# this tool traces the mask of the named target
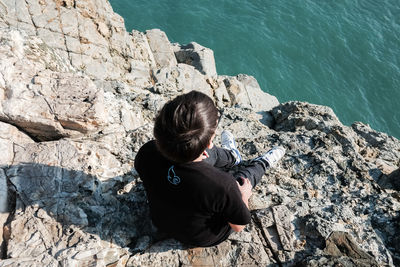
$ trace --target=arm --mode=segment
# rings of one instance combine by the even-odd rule
[[[236,232],[238,232],[242,231],[245,227],[245,225],[237,225],[229,223],[230,227]]]
[[[252,190],[252,186],[248,178],[242,178],[244,183],[242,184],[244,185],[239,185],[239,182],[238,185],[239,189],[242,197],[242,199],[247,208],[249,208],[248,203],[248,201],[252,193],[251,190]],[[236,232],[238,232],[242,231],[245,227],[245,225],[238,225],[230,223],[229,222],[230,227]]]

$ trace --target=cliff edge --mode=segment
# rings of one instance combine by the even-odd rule
[[[222,76],[216,73],[213,51],[194,42],[186,45],[170,43],[165,33],[158,29],[126,32],[122,18],[113,12],[107,0],[28,0],[22,1],[0,0],[0,220],[1,266],[294,266],[391,266],[400,265],[400,141],[359,122],[345,127],[330,108],[302,102],[279,103],[276,98],[262,91],[254,78],[248,75]],[[275,145],[285,146],[287,153],[278,167],[267,172],[250,199],[252,221],[243,232],[233,234],[228,240],[217,246],[209,248],[188,248],[176,241],[161,237],[150,223],[144,188],[133,166],[134,158],[140,146],[152,138],[152,127],[155,114],[166,101],[189,90],[199,90],[212,97],[223,114],[216,140],[223,128],[233,131],[245,160],[253,158]]]

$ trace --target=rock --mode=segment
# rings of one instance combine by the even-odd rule
[[[110,4],[106,1],[88,1],[76,3],[71,1],[35,0],[27,2],[15,1],[17,2],[8,1],[4,2],[1,8],[4,9],[0,22],[3,27],[11,27],[23,30],[30,36],[38,36],[51,48],[56,49],[57,53],[61,54],[78,70],[95,79],[122,80],[134,85],[139,77],[131,72],[131,65],[135,66],[141,62],[143,69],[150,69],[149,62],[145,54],[133,53],[145,47],[133,43],[132,37],[126,32],[122,18],[113,12]],[[147,72],[147,87],[150,79],[149,71]],[[142,84],[146,78],[140,77]]]
[[[9,215],[8,198],[8,192],[7,179],[3,170],[3,169],[0,168],[0,251],[0,255],[4,255],[5,249],[5,244],[3,241],[3,228],[6,221]]]
[[[235,139],[239,146],[241,151],[245,151],[246,156],[250,156],[250,158],[257,153],[257,149],[250,147],[251,140],[249,138],[249,131],[252,131],[252,137],[256,138],[262,135],[272,134],[272,132],[269,132],[269,128],[262,124],[260,121],[261,116],[259,114],[255,113],[248,109],[241,109],[226,107],[221,112],[220,127],[217,128],[217,132],[216,139],[219,141],[220,133],[224,129],[229,129],[230,131],[235,132]],[[247,144],[247,148],[244,146]]]
[[[294,243],[293,233],[294,229],[291,223],[293,219],[292,215],[288,209],[285,206],[281,205],[280,206],[276,206],[272,207],[273,215],[274,213],[274,218],[278,235],[284,251],[293,251],[293,241]]]
[[[255,111],[269,111],[273,108],[279,105],[277,98],[262,91],[254,77],[246,75],[240,75],[233,77],[223,76],[225,85],[230,97],[232,105],[237,105],[238,107],[249,108]]]
[[[16,149],[14,165],[7,170],[7,175],[21,197],[23,207],[14,217],[10,223],[11,235],[7,251],[9,257],[17,261],[30,255],[37,257],[43,257],[51,261],[77,260],[82,263],[93,261],[98,253],[102,253],[101,259],[110,262],[117,261],[127,253],[124,249],[133,239],[147,229],[148,219],[144,220],[138,217],[147,218],[143,189],[126,195],[117,196],[111,193],[115,187],[126,181],[122,176],[130,171],[129,166],[122,166],[111,153],[92,142],[85,143],[62,140],[53,142],[27,144]],[[103,240],[111,241],[120,247],[114,249],[113,256],[104,250],[111,245],[107,242],[100,242],[100,235]],[[114,217],[104,216],[112,212]],[[47,248],[54,248],[50,254]],[[140,229],[139,224],[144,225]],[[129,229],[134,225],[135,229]]]
[[[6,253],[6,247],[7,247],[6,243],[8,238],[6,237],[7,235],[7,230],[4,230],[5,227],[4,226],[9,216],[9,213],[7,212],[0,212],[0,254],[2,259]]]
[[[323,106],[297,102],[288,102],[273,109],[271,112],[275,120],[274,129],[280,131],[291,131],[293,132],[304,127],[304,129],[310,131],[317,130],[329,135],[334,140],[342,145],[346,153],[355,153],[358,149],[355,134],[351,129],[343,126],[331,108]]]
[[[278,107],[272,111],[274,117],[276,121],[275,129],[278,130],[294,131],[300,127],[305,127],[306,130],[310,130],[317,129],[321,131],[330,131],[331,128],[340,124],[339,120],[332,110],[328,107],[297,102],[288,102]]]
[[[380,266],[373,263],[367,262],[369,261],[358,260],[348,257],[344,256],[340,257],[322,256],[315,256],[311,257],[307,257],[306,261],[301,262],[301,266],[311,266],[315,267],[320,266],[339,266],[358,267],[360,266],[365,267],[370,267],[374,266],[375,267]]]
[[[293,249],[294,239],[293,232],[293,228],[291,224],[292,218],[291,219],[292,213],[284,206],[276,206],[271,209],[266,209],[260,210],[254,213],[256,220],[256,225],[258,225],[261,231],[267,245],[271,251],[271,256],[270,257],[280,263],[286,262],[287,263],[293,260],[294,256]]]
[[[151,74],[153,69],[156,69],[156,62],[153,54],[149,45],[148,40],[145,34],[134,30],[132,32],[132,39],[133,45],[132,54],[133,52],[132,59],[130,62],[130,72],[124,76],[129,77],[127,81],[134,81],[134,83],[131,83],[144,88],[148,88],[153,85],[152,80]]]
[[[400,191],[400,168],[394,171],[389,175],[388,179],[393,186],[393,189]]]
[[[13,163],[14,155],[14,144],[21,145],[19,144],[33,143],[34,141],[28,136],[22,132],[17,129],[16,127],[6,123],[0,122],[0,151],[2,151],[2,156],[0,159],[0,168],[4,167]]]
[[[359,122],[352,124],[352,128],[368,143],[373,146],[377,146],[381,145],[385,143],[387,139],[387,135],[375,131],[369,127],[369,126]]]
[[[400,157],[400,147],[397,139],[384,133],[378,132],[374,130],[369,126],[359,122],[357,122],[352,125],[352,128],[356,134],[357,133],[360,153],[362,157],[364,157],[366,161],[372,162],[378,166],[380,170],[384,172],[384,174],[389,174],[398,168],[398,160]]]
[[[204,76],[197,70],[194,67],[181,63],[176,66],[171,68],[165,68],[158,71],[154,73],[155,83],[154,90],[158,93],[165,95],[176,95],[176,93],[186,93],[190,91],[195,90],[202,92],[210,96],[213,96],[212,88],[210,86],[207,82]]]
[[[400,191],[400,173],[399,169],[393,171],[387,174],[385,174],[379,169],[375,169],[372,171],[375,171],[377,178],[375,178],[375,179],[381,188],[385,189],[394,190]]]
[[[64,136],[70,136],[97,130],[99,126],[105,123],[104,119],[103,92],[94,86],[93,81],[79,75],[64,72],[72,69],[68,62],[62,59],[53,51],[38,39],[24,36],[17,31],[8,32],[2,31],[0,36],[10,51],[1,50],[5,57],[0,64],[2,70],[2,82],[0,88],[1,101],[0,112],[0,119],[17,126],[38,140],[50,140],[58,139]],[[30,107],[30,112],[26,113],[26,107]],[[53,54],[48,55],[48,51]]]
[[[33,81],[34,85],[38,85],[39,94],[44,95],[45,101],[49,105],[50,110],[64,129],[85,133],[97,130],[106,123],[105,118],[105,112],[103,91],[98,89],[90,79],[74,75],[66,74],[38,73]]]
[[[10,211],[10,206],[12,205],[9,200],[7,180],[7,176],[5,174],[4,169],[13,164],[14,158],[14,146],[16,146],[35,142],[15,127],[9,124],[4,123],[0,121],[0,151],[2,151],[2,155],[0,158],[0,251],[1,255],[5,255],[6,245],[2,238],[6,236],[6,234],[3,234],[3,228],[8,218]]]
[[[231,103],[229,95],[225,85],[223,77],[219,76],[218,77],[216,81],[216,85],[214,87],[212,86],[214,89],[214,93],[216,100],[216,104],[219,108],[223,108],[225,106],[231,106]]]
[[[329,237],[326,242],[326,246],[323,255],[314,256],[307,258],[307,260],[302,263],[305,266],[334,266],[338,265],[347,266],[379,266],[372,256],[366,253],[360,249],[352,237],[348,233],[344,232],[333,232]]]
[[[212,50],[203,46],[202,46],[195,42],[192,42],[186,45],[178,45],[174,47],[175,53],[176,58],[178,63],[184,63],[193,66],[203,74],[209,77],[216,77],[217,75],[216,67],[215,65],[214,54]]]
[[[184,266],[208,266],[212,265],[229,266],[250,266],[259,264],[264,265],[274,264],[276,261],[270,259],[259,240],[251,240],[258,243],[246,242],[241,243],[235,240],[229,240],[211,248],[186,248],[179,243],[170,239],[162,241],[158,242],[142,253],[132,256],[128,262],[128,266],[162,266],[166,265],[171,266],[179,266],[180,264]],[[246,256],[252,254],[251,258]]]
[[[9,211],[8,208],[8,200],[7,198],[8,194],[7,190],[8,188],[7,183],[7,179],[3,170],[1,168],[0,170],[0,214],[5,213]]]
[[[176,60],[172,46],[164,32],[158,29],[146,30],[146,36],[148,40],[149,45],[154,56],[155,61],[157,69],[165,68],[169,68],[173,67],[177,65],[177,60]]]
[[[369,261],[374,264],[377,265],[372,256],[368,254],[361,250],[355,242],[353,238],[347,233],[343,232],[333,232],[329,237],[326,242],[325,252],[329,255],[337,257],[346,256],[355,259],[360,259]]]
[[[279,105],[279,102],[276,97],[269,94],[261,90],[261,89],[256,79],[252,76],[241,74],[236,76],[237,80],[243,84],[248,95],[251,105],[255,111],[269,111],[273,108]]]

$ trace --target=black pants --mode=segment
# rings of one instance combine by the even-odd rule
[[[240,184],[241,182],[241,177],[249,179],[253,187],[253,189],[261,179],[265,172],[267,168],[263,162],[259,161],[253,161],[246,164],[240,164],[234,167],[235,159],[231,152],[228,150],[214,146],[212,147],[214,148],[206,150],[209,155],[209,158],[202,160],[221,170],[228,171],[233,170],[232,174]]]

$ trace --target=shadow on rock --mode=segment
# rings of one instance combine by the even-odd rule
[[[312,255],[305,258],[302,262],[297,264],[296,266],[347,266],[351,267],[362,266],[379,266],[374,257],[365,252],[360,248],[352,237],[349,233],[343,232],[337,231],[339,232],[332,232],[324,243],[325,243],[322,251],[317,251]]]
[[[400,191],[400,169],[397,169],[389,174],[389,175],[382,174],[379,179],[378,181],[377,181],[381,188],[388,189],[397,190],[395,191]]]
[[[41,258],[40,263],[52,265],[54,260],[68,264],[81,260],[89,259],[94,257],[99,260],[103,260],[105,264],[127,260],[129,255],[144,250],[159,238],[149,218],[149,211],[144,189],[133,170],[129,175],[129,180],[118,177],[112,178],[106,181],[101,181],[94,176],[80,171],[34,163],[23,163],[10,167],[5,171],[11,185],[9,198],[15,196],[15,203],[8,203],[15,207],[15,212],[11,214],[5,227],[7,234],[7,258],[22,258],[26,261]]]
[[[400,266],[400,258],[398,255],[400,251],[400,214],[394,215],[387,213],[382,209],[383,203],[378,199],[377,203],[371,204],[371,209],[373,212],[371,215],[371,224],[377,236],[379,236],[383,243],[388,249],[393,259],[393,264],[396,266]]]

